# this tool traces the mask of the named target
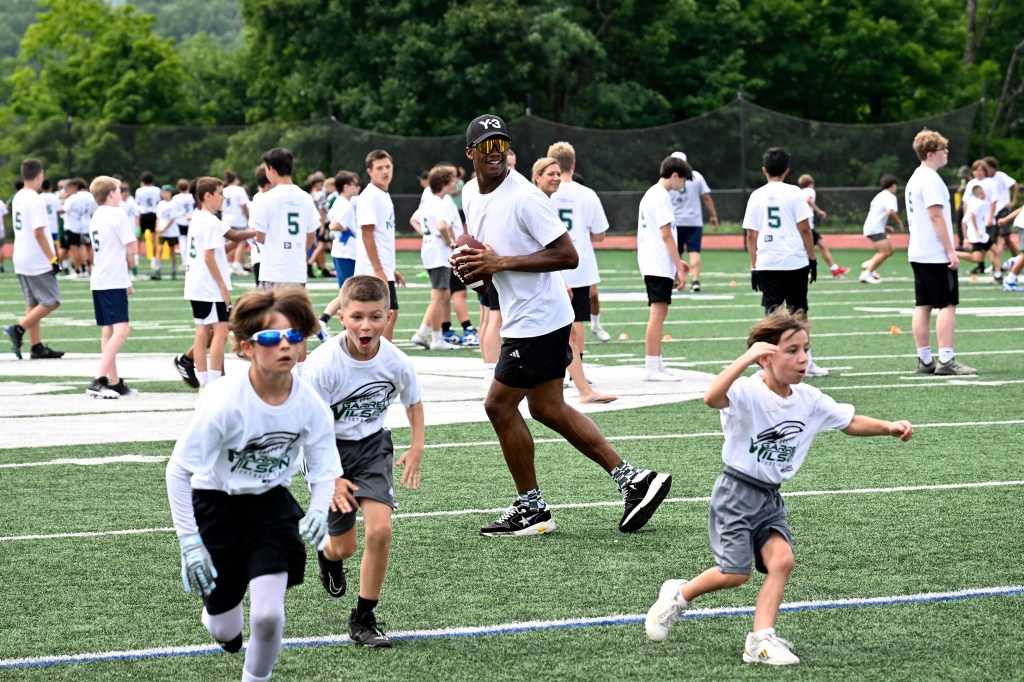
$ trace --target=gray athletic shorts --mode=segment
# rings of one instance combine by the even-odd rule
[[[709,534],[713,553],[717,564],[722,573],[750,575],[753,562],[758,572],[767,573],[760,551],[768,540],[771,531],[778,531],[792,545],[793,541],[786,517],[787,513],[786,506],[776,486],[759,481],[727,467],[717,479],[712,492],[709,522]]]
[[[359,441],[336,440],[336,444],[344,473],[343,478],[351,481],[360,489],[354,493],[357,500],[369,499],[388,505],[394,510],[398,507],[394,494],[393,459],[394,449],[390,430],[383,429]],[[356,521],[356,512],[344,513],[330,511],[328,515],[329,534],[333,536],[342,535],[353,527]]]
[[[446,266],[434,268],[426,270],[429,274],[431,283],[431,289],[437,289],[450,290],[450,281],[452,272],[450,267]]]
[[[22,289],[25,302],[27,307],[31,308],[41,305],[47,307],[54,307],[61,302],[60,288],[54,272],[47,272],[39,275],[18,275],[18,279]]]

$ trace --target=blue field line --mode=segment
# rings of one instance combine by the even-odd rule
[[[645,615],[614,615],[603,617],[523,622],[494,625],[397,632],[390,635],[391,640],[414,640],[480,636],[526,632],[642,623]],[[784,612],[808,611],[812,610],[900,605],[954,601],[986,597],[1024,595],[1024,585],[1015,585],[934,593],[784,603],[779,609]],[[204,654],[223,653],[220,647],[212,645],[191,645],[136,650],[8,659],[0,659],[0,669],[42,667],[57,665],[189,656]],[[692,609],[682,615],[682,619],[691,619],[724,616],[752,615],[755,607],[722,607],[718,608]],[[342,634],[324,637],[290,638],[284,640],[283,646],[291,648],[348,644],[350,639]]]

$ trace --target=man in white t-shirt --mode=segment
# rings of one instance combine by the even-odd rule
[[[265,165],[267,177],[272,187],[257,203],[251,205],[250,224],[257,234],[257,241],[262,245],[261,264],[259,278],[261,286],[270,287],[278,283],[293,283],[305,286],[307,279],[306,254],[313,245],[317,230],[320,226],[320,216],[312,198],[292,181],[293,153],[285,148],[273,148],[263,154],[262,159]]]
[[[542,192],[506,164],[511,141],[505,122],[489,113],[475,118],[466,129],[466,156],[472,161],[476,175],[463,189],[463,202],[470,234],[484,244],[484,249],[469,248],[453,253],[449,263],[465,280],[489,273],[500,296],[502,345],[493,380],[485,400],[485,409],[499,440],[505,460],[516,485],[518,498],[504,514],[480,531],[484,536],[515,536],[544,534],[556,528],[539,490],[534,460],[535,450],[532,435],[518,407],[525,398],[532,417],[568,439],[578,450],[609,472],[625,499],[625,511],[618,527],[623,532],[634,532],[645,525],[670,489],[671,475],[637,469],[621,458],[593,422],[564,402],[562,382],[571,357],[568,341],[574,314],[559,271],[577,267],[579,259],[570,237]]]
[[[356,206],[357,223],[360,228],[354,274],[375,276],[389,283],[391,313],[383,336],[391,342],[398,316],[397,286],[406,286],[405,278],[395,270],[395,217],[394,206],[388,190],[393,174],[393,159],[387,151],[379,149],[369,152],[364,163],[371,182],[363,188]]]
[[[61,305],[60,285],[55,277],[60,268],[53,250],[44,203],[39,193],[44,176],[42,164],[38,159],[28,158],[21,163],[21,175],[24,185],[11,202],[12,228],[14,235],[13,261],[26,305],[26,314],[15,324],[4,327],[4,332],[9,338],[11,351],[18,359],[22,358],[22,344],[25,333],[29,335],[32,359],[50,359],[62,357],[64,353],[52,350],[41,342],[40,321]]]
[[[674,211],[669,192],[681,190],[693,175],[688,162],[675,156],[669,156],[661,162],[658,181],[646,192],[639,205],[637,229],[637,255],[639,268],[645,284],[649,308],[649,319],[645,334],[645,369],[643,380],[658,382],[680,381],[680,377],[669,370],[664,364],[662,354],[663,331],[674,287],[678,292],[683,290],[689,268],[681,259],[676,241],[677,234],[673,227]]]
[[[243,230],[248,227],[250,200],[246,188],[241,184],[238,174],[231,169],[225,172],[225,185],[223,189],[223,202],[221,213],[223,222],[233,229]],[[245,248],[243,244],[237,244],[231,256],[231,269],[233,274],[244,275]]]
[[[702,202],[710,214],[709,220],[712,230],[717,229],[718,223],[717,212],[707,183],[704,177],[691,167],[692,179],[687,181],[681,190],[669,192],[674,211],[674,222],[677,235],[677,247],[681,257],[684,250],[689,253],[689,262],[692,278],[691,291],[697,293],[701,291],[700,275],[701,271],[701,244],[704,223],[703,219]],[[671,156],[687,161],[685,153],[676,151]]]
[[[986,156],[984,160],[988,163],[993,172],[992,177],[997,192],[994,197],[995,209],[993,220],[994,229],[992,235],[998,257],[1001,261],[1002,248],[1004,244],[1014,258],[1018,255],[1018,248],[1010,237],[1013,230],[1009,224],[1000,225],[999,221],[1008,215],[1017,202],[1019,191],[1019,184],[1016,180],[1000,169],[999,160],[993,156]],[[1001,263],[993,261],[993,268],[997,273]]]
[[[953,375],[975,375],[978,371],[956,361],[954,354],[955,315],[959,297],[957,274],[960,264],[953,243],[949,189],[936,171],[948,162],[948,140],[935,131],[923,130],[914,139],[913,148],[921,162],[905,187],[905,197],[910,237],[908,257],[914,272],[915,292],[915,307],[912,323],[913,334],[918,354],[917,372],[924,374]],[[939,310],[935,327],[939,350],[938,363],[933,358],[930,345],[930,321],[933,308]]]
[[[898,213],[898,202],[897,198],[898,180],[895,176],[887,174],[880,179],[880,192],[872,199],[863,227],[863,234],[875,245],[876,253],[872,258],[862,264],[862,272],[858,281],[869,284],[878,284],[882,280],[876,272],[881,264],[893,254],[893,248],[887,236],[893,229],[887,224],[890,220],[894,221],[901,232],[905,230]]]
[[[145,170],[140,176],[140,185],[135,192],[135,199],[140,211],[140,226],[141,234],[139,240],[139,254],[151,253],[148,257],[153,258],[157,250],[159,243],[156,235],[157,221],[156,209],[161,199],[161,188],[155,184],[155,178],[153,173]]]

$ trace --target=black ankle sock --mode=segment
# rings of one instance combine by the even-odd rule
[[[470,320],[466,320],[461,322],[462,327],[464,331],[469,329],[473,326],[472,325]]]
[[[442,322],[442,333],[445,333],[451,330],[451,322],[449,321],[447,322]]]
[[[329,323],[331,317],[329,314],[325,313],[320,316],[320,320],[325,323]]]
[[[356,613],[356,617],[358,617],[368,613],[372,613],[375,609],[378,603],[378,600],[370,600],[360,596],[357,598]]]

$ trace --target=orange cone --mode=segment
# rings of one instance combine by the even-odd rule
[[[890,334],[895,335],[901,334],[901,329],[894,325],[890,327]]]

